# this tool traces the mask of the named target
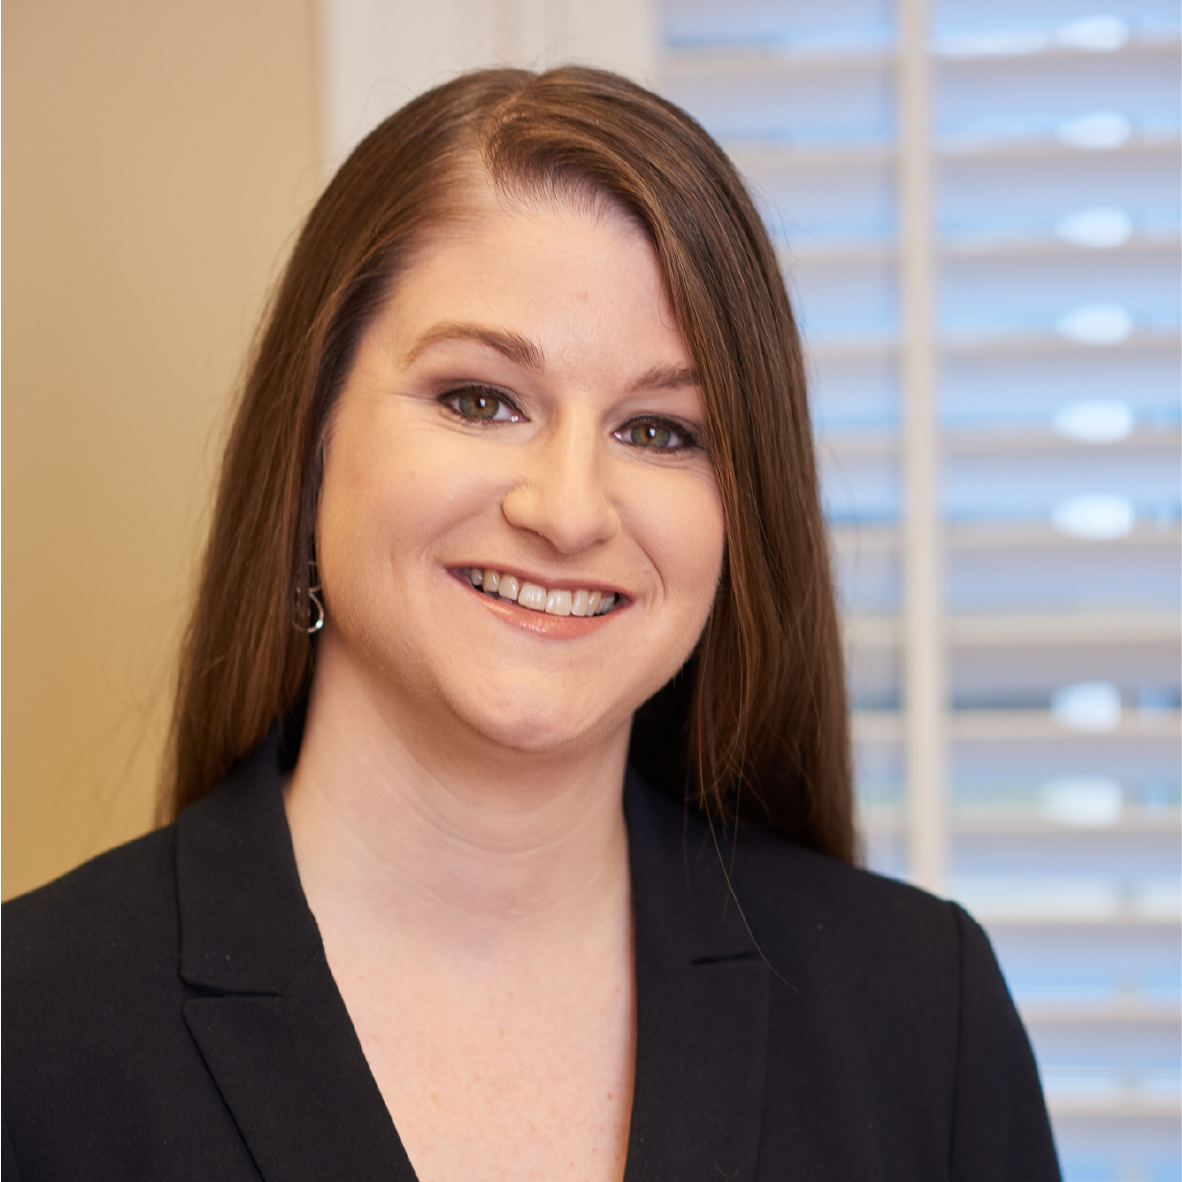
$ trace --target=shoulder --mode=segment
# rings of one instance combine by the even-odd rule
[[[806,849],[779,837],[741,827],[724,855],[733,857],[732,886],[756,941],[771,964],[807,965],[826,981],[826,989],[868,1016],[912,1011],[935,1023],[942,1014],[948,1037],[955,1039],[967,990],[982,992],[1008,1021],[1014,1010],[987,934],[976,921],[956,903],[905,883]]]
[[[773,994],[794,1011],[804,1005],[819,1022],[829,1021],[876,1043],[883,1030],[905,1031],[922,1023],[925,1045],[942,1054],[957,1043],[966,972],[984,979],[984,993],[1002,1008],[1013,1009],[985,934],[959,906],[912,886],[845,863],[748,826],[715,824],[635,779],[628,804],[647,880],[659,876],[682,885],[662,890],[647,888],[645,894],[658,901],[662,923],[676,925],[683,910],[692,908],[699,946],[738,956],[744,947],[767,963],[775,978]]]
[[[946,954],[958,951],[965,923],[976,926],[958,906],[914,886],[816,852],[779,837],[743,826],[726,834],[720,853],[733,864],[732,879],[737,898],[773,943],[803,938],[822,938],[854,952],[863,963],[869,955],[902,955],[909,958],[929,952]]]
[[[75,1005],[93,1004],[104,994],[135,995],[153,978],[176,978],[177,914],[174,860],[175,830],[169,826],[102,855],[45,886],[5,903],[2,910],[4,1019],[18,1018],[21,1029],[41,1011],[63,1013]]]
[[[181,929],[176,858],[177,830],[170,826],[109,852],[45,886],[3,906],[3,1088],[7,1165],[15,1164],[39,1178],[256,1177],[239,1136],[187,1026],[184,1009],[199,992],[187,986],[180,973]]]
[[[934,1035],[949,1048],[958,1040],[967,978],[974,978],[994,1001],[999,1014],[1013,1009],[986,933],[959,905],[920,889],[800,847],[777,837],[741,828],[734,851],[733,890],[756,942],[772,968],[798,989],[810,993],[814,1002],[835,1014],[855,1015],[870,1028],[896,1027],[900,1032],[913,1022],[924,1025],[929,1043]]]
[[[925,950],[946,954],[958,950],[964,924],[973,924],[959,907],[913,886],[840,861],[745,824],[736,826],[712,821],[632,776],[627,801],[632,837],[641,843],[646,860],[657,859],[670,872],[693,883],[694,892],[737,908],[749,934],[765,952],[822,943],[837,952],[844,950],[861,962],[878,952],[893,959],[909,959]]]
[[[1055,1153],[1031,1047],[985,932],[958,904],[742,826],[720,853],[730,860],[733,896],[755,943],[772,972],[769,1092],[803,1105],[818,1096],[817,1123],[833,1129],[832,1112],[860,1110],[865,1128],[879,1129],[874,1151],[910,1163],[900,1176],[926,1176],[921,1158],[936,1177],[950,1166],[953,1177],[983,1181],[994,1178],[1057,1179]],[[808,1096],[795,1093],[800,1062],[809,1063]],[[843,1152],[835,1143],[820,1156]],[[707,853],[719,860],[712,837]]]

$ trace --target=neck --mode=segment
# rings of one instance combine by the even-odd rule
[[[465,955],[515,955],[532,947],[555,950],[555,942],[582,943],[600,924],[611,927],[630,905],[627,841],[621,799],[629,730],[627,724],[576,751],[556,754],[509,751],[467,730],[459,720],[429,725],[378,696],[346,667],[331,668],[331,654],[322,650],[298,762],[285,796],[301,880],[319,924],[392,946],[446,946]],[[332,675],[331,692],[325,692],[323,673]]]

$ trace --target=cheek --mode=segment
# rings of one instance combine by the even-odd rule
[[[381,422],[376,416],[336,435],[327,452],[318,528],[318,551],[326,592],[340,604],[343,597],[387,601],[392,588],[422,581],[439,576],[440,549],[477,524],[496,503],[496,475],[468,440],[425,429],[407,420]]]
[[[725,529],[721,500],[712,473],[690,472],[660,473],[667,479],[644,482],[648,487],[637,489],[632,517],[636,535],[656,568],[665,595],[701,626],[713,601],[722,566],[725,544]]]
[[[394,432],[356,429],[337,433],[327,451],[317,533],[317,548],[326,589],[336,599],[375,589],[366,582],[410,555],[431,527],[431,517],[438,512],[438,501],[430,497],[430,468],[422,463],[424,458],[403,446]]]

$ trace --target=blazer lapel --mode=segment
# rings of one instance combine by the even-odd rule
[[[216,792],[182,814],[176,834],[181,937],[180,975],[195,993],[184,1006],[184,1019],[264,1179],[268,1182],[302,1182],[337,1177],[415,1182],[415,1175],[375,1083],[323,952],[322,941],[300,885],[282,803],[277,737],[274,733]],[[709,829],[629,772],[625,792],[635,907],[638,1035],[635,1089],[625,1182],[690,1182],[695,1179],[755,1180],[764,1095],[770,976],[730,894]]]
[[[414,1182],[415,1176],[369,1068],[324,955],[319,933],[300,886],[282,802],[275,734],[237,769],[218,791],[184,812],[177,826],[177,867],[181,930],[181,977],[200,994],[185,1002],[184,1019],[266,1182],[293,1182],[336,1177]]]
[[[728,888],[718,850],[727,848],[728,838],[719,827],[717,848],[705,823],[657,793],[630,770],[624,796],[631,854],[636,931],[638,1038],[634,1101],[625,1182],[687,1182],[696,1178],[750,1182],[756,1177],[766,1071],[770,971],[754,944]]]

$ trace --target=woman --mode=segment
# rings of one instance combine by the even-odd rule
[[[856,870],[841,650],[818,501],[799,344],[772,247],[731,164],[684,113],[612,74],[566,70],[469,74],[410,103],[360,145],[312,212],[268,317],[230,441],[196,608],[181,664],[164,828],[9,906],[5,916],[5,1165],[14,1176],[486,1179],[1057,1178],[1057,1168],[1030,1050],[983,934],[958,908]]]

